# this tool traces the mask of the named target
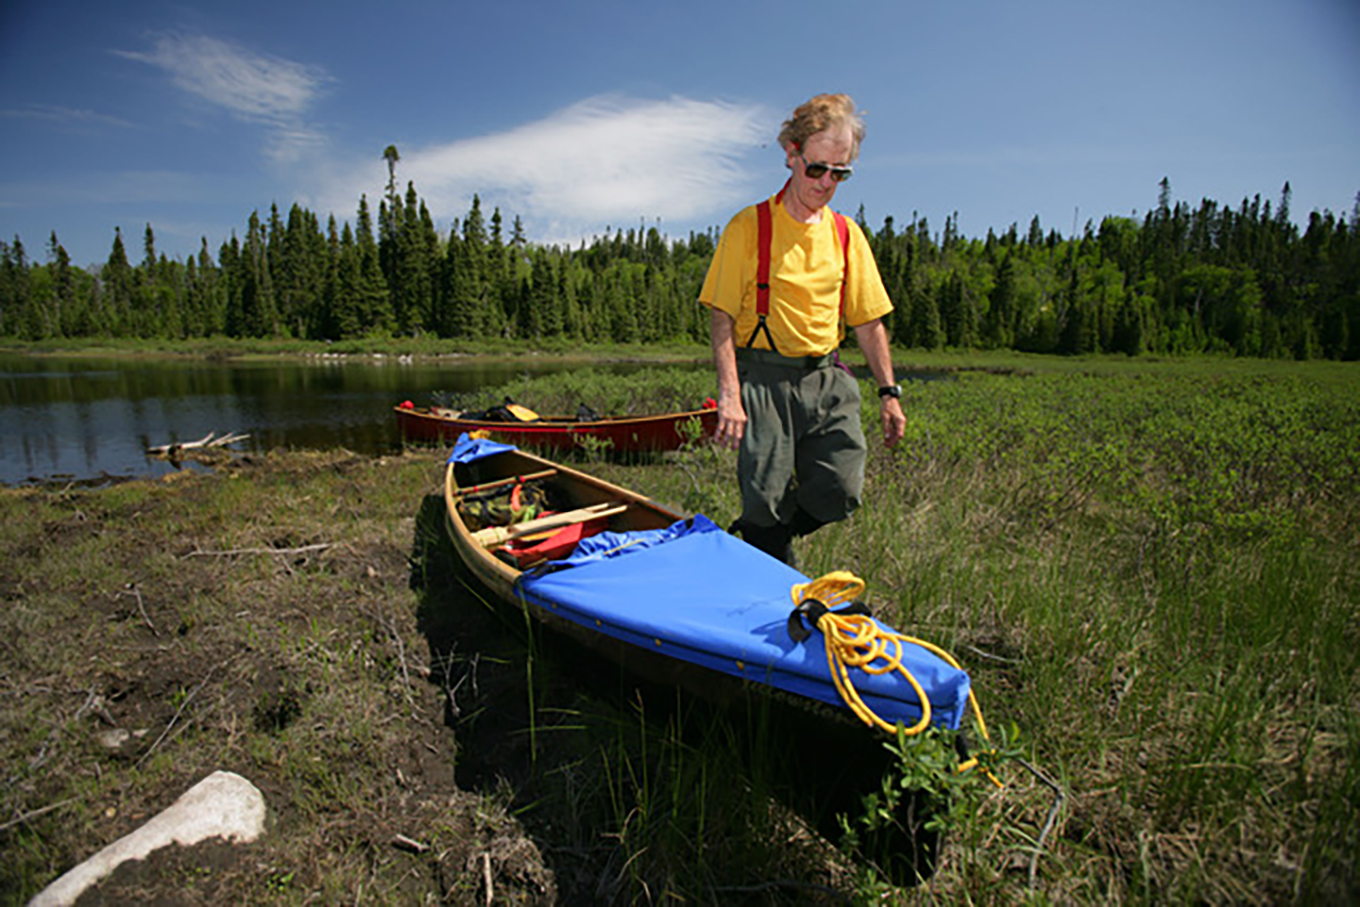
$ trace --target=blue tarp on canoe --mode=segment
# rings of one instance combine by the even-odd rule
[[[790,588],[810,578],[729,534],[701,514],[663,529],[627,533],[605,532],[583,540],[570,557],[523,575],[517,587],[526,601],[594,631],[688,662],[838,706],[843,704],[831,678],[822,634],[816,632],[799,644],[788,635],[787,620],[793,608]],[[969,676],[923,648],[904,644],[902,661],[930,698],[933,725],[957,729],[966,710]],[[923,712],[912,687],[896,673],[873,675],[852,667],[851,678],[866,705],[886,721],[915,725]],[[514,447],[462,437],[449,461],[466,463]]]
[[[672,657],[835,705],[843,705],[831,678],[822,634],[814,632],[804,643],[795,643],[787,632],[787,619],[793,608],[790,589],[809,578],[730,535],[701,515],[666,529],[635,533],[604,533],[583,541],[573,556],[549,572],[524,574],[519,585],[525,600],[590,629]],[[921,647],[904,645],[902,661],[931,699],[932,724],[956,729],[966,709],[969,676]],[[852,681],[867,705],[887,721],[914,725],[921,717],[921,707],[911,686],[897,674],[873,675],[851,668]]]
[[[465,431],[458,438],[451,452],[447,462],[452,463],[469,463],[479,459],[503,452],[518,450],[515,446],[486,439],[479,439],[471,438]]]

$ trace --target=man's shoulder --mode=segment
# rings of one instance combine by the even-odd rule
[[[851,234],[858,234],[864,237],[864,231],[858,222],[853,218],[840,212],[833,211],[829,208],[826,210],[831,213],[834,219],[844,223]]]
[[[729,223],[731,225],[743,225],[754,224],[757,220],[759,206],[771,200],[767,199],[758,202],[754,202],[742,208],[733,215]]]
[[[724,229],[722,235],[722,239],[730,242],[746,237],[755,235],[758,228],[758,218],[757,209],[760,203],[753,203],[736,212],[731,218]]]
[[[763,205],[768,204],[772,211],[779,206],[780,194],[775,194],[751,203],[739,210],[731,219],[730,223],[755,223],[758,215],[758,209]]]
[[[836,218],[845,225],[845,235],[853,249],[857,247],[866,251],[871,250],[868,234],[856,219],[842,213],[835,213]]]

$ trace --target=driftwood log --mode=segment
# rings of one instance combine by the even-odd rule
[[[85,891],[109,876],[124,862],[144,859],[153,852],[173,844],[189,847],[201,841],[216,838],[235,843],[250,843],[264,833],[267,808],[262,793],[245,778],[230,772],[216,771],[191,788],[170,806],[137,829],[109,845],[56,880],[30,901],[28,907],[67,907],[75,904]]]
[[[205,437],[195,441],[170,443],[151,447],[146,450],[149,455],[165,457],[173,459],[177,458],[185,451],[218,448],[249,438],[248,434],[229,432],[218,438],[215,432],[209,432]]]

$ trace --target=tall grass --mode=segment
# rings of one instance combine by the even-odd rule
[[[484,408],[498,404],[508,397],[541,413],[575,413],[581,404],[586,404],[602,416],[614,417],[690,411],[701,408],[707,398],[716,394],[715,380],[711,372],[695,368],[659,365],[624,377],[586,367],[536,378],[526,378],[480,391],[474,398],[459,401],[468,408]]]
[[[851,568],[869,581],[869,601],[880,614],[954,651],[970,670],[990,720],[1016,723],[1034,761],[1062,779],[1069,794],[1058,829],[1038,867],[1037,884],[1054,898],[1265,902],[1332,900],[1360,893],[1355,854],[1360,853],[1360,540],[1360,371],[1335,364],[1098,361],[1048,363],[1027,359],[906,385],[908,434],[896,450],[872,449],[865,506],[853,519],[799,542],[804,573]],[[1008,869],[1032,842],[1050,800],[1042,787],[1017,778],[981,812],[973,835],[960,834],[933,885],[968,897],[1016,883]],[[719,522],[734,515],[732,458],[696,448],[644,473],[622,467],[614,479],[709,512]],[[865,424],[877,422],[871,395]]]
[[[1356,532],[1360,504],[1360,373],[1327,366],[1163,364],[1105,369],[1094,362],[1082,373],[959,374],[957,380],[914,383],[907,389],[908,437],[900,450],[876,456],[866,508],[847,531],[814,538],[812,561],[821,569],[848,558],[871,568],[874,595],[907,622],[934,627],[967,655],[991,712],[1017,721],[1033,743],[1038,761],[1060,767],[1072,790],[1063,841],[1044,870],[1058,888],[1094,896],[1264,902],[1355,892],[1359,800],[1354,767],[1360,748],[1354,716],[1360,709],[1360,571]]]

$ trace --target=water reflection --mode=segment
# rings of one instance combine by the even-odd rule
[[[469,393],[527,375],[536,376],[578,366],[549,363],[471,361],[435,364],[366,357],[279,362],[37,357],[0,353],[0,484],[61,479],[85,480],[111,476],[159,476],[176,468],[144,453],[149,446],[197,440],[210,433],[245,432],[251,436],[233,449],[320,448],[342,447],[359,453],[376,454],[397,450],[400,440],[390,407],[408,398],[425,403],[432,392]],[[635,363],[593,367],[626,374],[647,366]]]

